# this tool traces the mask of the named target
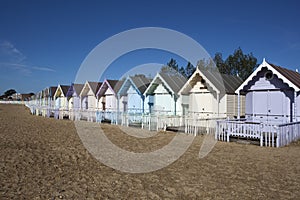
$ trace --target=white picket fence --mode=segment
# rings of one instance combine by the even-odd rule
[[[230,137],[238,137],[255,140],[259,140],[260,146],[279,147],[287,145],[292,142],[300,139],[300,122],[296,122],[283,124],[276,124],[258,123],[243,121],[217,121],[215,137],[217,140],[230,142]]]
[[[126,126],[135,126],[143,129],[147,129],[152,131],[167,130],[168,127],[175,127],[184,131],[185,133],[194,135],[205,134],[215,134],[215,139],[217,140],[230,142],[230,137],[236,137],[254,140],[258,140],[261,146],[278,147],[285,146],[292,142],[300,139],[300,122],[296,122],[283,124],[274,124],[260,123],[238,120],[224,120],[224,118],[201,118],[186,116],[187,117],[179,116],[159,115],[136,113],[135,114],[99,111],[99,110],[94,111],[88,110],[61,110],[43,106],[37,106],[34,104],[26,102],[25,105],[30,108],[31,113],[35,115],[41,115],[45,117],[50,117],[52,116],[57,119],[62,119],[67,116],[72,120],[83,120],[100,123],[106,120],[112,124],[116,124]]]
[[[203,134],[215,134],[215,129],[217,124],[217,120],[224,120],[224,118],[204,118],[187,117],[185,120],[184,127],[185,125],[185,133],[190,134],[196,135]]]
[[[8,101],[4,100],[0,100],[0,104],[23,104],[27,103],[24,101],[20,101],[6,100]]]

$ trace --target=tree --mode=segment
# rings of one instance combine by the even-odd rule
[[[257,60],[253,55],[252,53],[245,55],[240,47],[239,49],[235,50],[233,55],[228,55],[230,56],[226,59],[224,69],[223,68],[220,70],[224,70],[225,73],[233,75],[238,75],[241,79],[245,80],[254,70],[257,66]]]
[[[182,67],[180,67],[178,72],[182,75],[182,76],[187,77],[186,70]]]
[[[196,69],[189,61],[185,69],[185,73],[187,78],[190,78],[195,71]]]
[[[178,69],[178,65],[175,59],[171,58],[171,60],[167,63],[167,67],[168,66],[175,70],[176,71],[178,71],[179,67]]]
[[[160,71],[160,72],[167,73],[173,75],[178,74],[178,73],[185,77],[186,77],[186,72],[184,68],[182,67],[179,68],[177,63],[175,59],[171,58],[171,59],[167,64],[167,65],[162,67]]]
[[[12,89],[10,89],[4,92],[4,96],[8,97],[16,93],[16,90]]]
[[[231,74],[229,67],[227,67],[222,57],[222,54],[219,52],[217,52],[214,57],[213,60],[215,62],[216,66],[218,69],[220,73],[225,74]]]

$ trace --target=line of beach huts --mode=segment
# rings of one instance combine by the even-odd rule
[[[244,82],[237,76],[221,74],[213,70],[197,69],[188,80],[177,73],[159,72],[152,80],[143,75],[128,76],[120,80],[112,80],[106,79],[102,82],[93,82],[87,81],[83,84],[60,85],[53,87],[49,87],[37,93],[26,104],[30,109],[32,114],[40,115],[59,119],[84,120],[96,122],[108,122],[114,124],[129,126],[137,126],[145,129],[154,130],[164,129],[177,130],[192,134],[207,133],[214,133],[217,140],[230,141],[231,138],[243,138],[251,140],[257,140],[261,146],[283,146],[300,138],[300,73],[271,64],[264,60],[257,68]]]

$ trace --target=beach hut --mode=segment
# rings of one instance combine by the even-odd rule
[[[76,84],[72,83],[68,90],[66,95],[67,97],[68,103],[69,115],[69,119],[70,119],[74,120],[77,113],[79,112],[80,108],[80,96],[79,96],[84,86],[84,84]],[[78,119],[77,117],[76,119]]]
[[[238,94],[246,93],[246,119],[253,122],[276,123],[286,123],[296,121],[300,121],[300,75],[298,72],[283,68],[267,62],[264,59],[261,65],[248,77],[244,83],[240,85],[235,92]]]
[[[80,108],[80,93],[82,90],[84,86],[84,84],[76,84],[72,83],[68,90],[66,95],[67,97],[68,102],[68,106],[69,110],[79,110]]]
[[[79,95],[80,97],[80,101],[81,117],[82,119],[86,119],[89,121],[94,121],[94,120],[96,116],[95,114],[98,106],[97,103],[97,99],[96,94],[100,87],[102,83],[98,82],[94,82],[86,81]]]
[[[97,96],[98,114],[99,116],[98,121],[100,122],[103,120],[108,120],[112,122],[112,120],[116,118],[116,114],[118,110],[118,109],[123,110],[122,106],[118,108],[118,101],[117,94],[122,85],[124,81],[125,80],[113,80],[105,79],[103,83],[101,85],[96,95]],[[123,97],[119,100],[123,102]]]
[[[97,92],[96,96],[97,96],[98,105],[98,109],[102,110],[103,111],[116,111],[117,109],[117,93],[119,89],[121,85],[117,83],[120,82],[117,80],[113,80],[105,79],[104,81]],[[117,88],[114,87],[118,85],[119,87]]]
[[[101,85],[101,83],[99,82],[94,82],[86,81],[86,82],[83,87],[79,95],[81,100],[81,109],[84,110],[88,110],[95,111],[97,107],[97,101],[96,94]]]
[[[123,108],[122,112],[127,113],[142,113],[149,112],[149,108],[145,108],[145,102],[147,105],[148,101],[149,100],[145,98],[144,93],[149,85],[151,81],[151,80],[144,75],[140,74],[138,75],[132,76],[128,76],[124,82],[123,83],[120,89],[117,94],[119,102],[119,106]],[[124,97],[122,102],[120,102],[120,98]]]
[[[216,70],[212,69],[201,69],[197,68],[193,74],[181,89],[179,92],[182,95],[188,95],[189,99],[189,115],[198,117],[203,118],[225,118],[229,117],[231,118],[239,116],[244,114],[244,97],[241,97],[240,105],[241,105],[240,113],[238,113],[238,95],[235,94],[235,90],[239,87],[242,82],[242,79],[236,76],[231,75],[221,74]]]
[[[61,118],[68,116],[68,106],[67,93],[70,86],[66,85],[58,85],[58,86],[54,94],[55,104],[54,108],[55,110],[56,115],[54,117],[63,119]]]
[[[269,63],[264,59],[262,63],[258,67],[235,91],[238,95],[245,94],[246,96],[246,107],[245,120],[235,121],[220,121],[217,126],[216,139],[230,141],[230,139],[234,137],[251,139],[252,140],[258,140],[261,146],[274,146],[278,147],[286,145],[293,141],[300,139],[300,119],[299,115],[300,107],[300,73]]]
[[[42,104],[43,95],[43,91],[40,91],[36,93],[35,98],[35,114],[38,115],[42,115],[43,111]]]
[[[149,113],[149,107],[146,107],[150,99],[149,97],[145,97],[144,94],[151,81],[151,80],[144,75],[140,74],[133,76],[128,76],[124,81],[122,85],[117,94],[117,98],[118,102],[117,104],[118,108],[118,113],[122,113],[121,116],[122,117],[119,121],[120,114],[118,116],[117,124],[120,120],[122,125],[136,125],[140,126],[141,124],[142,117],[145,113]]]
[[[176,72],[159,72],[154,78],[144,93],[144,96],[151,98],[151,101],[149,101],[149,108],[150,112],[156,115],[183,115],[187,108],[188,102],[184,96],[177,93],[187,81],[185,77]]]
[[[54,114],[55,100],[54,95],[57,89],[57,87],[55,86],[51,86],[49,87],[48,87],[44,90],[45,94],[45,104],[47,109],[46,116],[49,117],[54,116]]]
[[[230,75],[220,74],[216,68],[201,68],[197,67],[195,71],[178,93],[182,95],[188,95],[188,103],[189,101],[188,113],[185,119],[184,127],[185,126],[184,132],[194,134],[194,135],[208,133],[206,134],[214,133],[217,121],[221,119],[237,118],[239,116],[244,115],[244,96],[241,96],[241,109],[238,111],[238,95],[235,94],[235,91],[242,82],[242,79],[236,76]]]

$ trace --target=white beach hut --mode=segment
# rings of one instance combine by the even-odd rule
[[[79,119],[79,115],[77,115],[80,110],[80,97],[79,95],[82,90],[84,86],[84,84],[76,84],[72,83],[67,93],[68,104],[69,112],[69,119],[74,120],[75,120]]]
[[[77,84],[73,83],[70,87],[67,93],[68,105],[69,110],[79,110],[80,108],[80,97],[79,95],[82,90],[84,86],[84,84]]]
[[[79,95],[80,97],[80,105],[81,119],[86,119],[89,121],[95,121],[96,119],[96,113],[98,105],[96,94],[102,83],[98,82],[94,82],[86,81]]]
[[[238,94],[246,94],[246,119],[242,121],[220,121],[217,126],[216,139],[230,141],[230,139],[234,137],[243,138],[254,140],[258,140],[261,146],[274,146],[278,147],[286,145],[293,141],[300,139],[300,108],[300,75],[298,72],[287,69],[268,63],[264,59],[262,63],[235,91]]]
[[[246,93],[246,119],[250,121],[272,123],[286,123],[296,121],[300,121],[300,73],[268,63],[264,60],[259,66],[235,92],[238,94]]]
[[[97,97],[98,104],[97,121],[101,122],[107,120],[113,122],[111,123],[115,123],[117,111],[119,110],[123,110],[122,104],[118,109],[118,99],[117,94],[122,85],[124,81],[125,80],[113,80],[105,79],[101,86],[100,87],[96,95]],[[123,101],[123,96],[119,101]]]
[[[63,119],[61,118],[68,116],[68,107],[67,92],[70,86],[64,85],[58,85],[58,86],[54,94],[55,104],[54,108],[55,110],[55,117]]]

